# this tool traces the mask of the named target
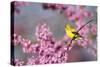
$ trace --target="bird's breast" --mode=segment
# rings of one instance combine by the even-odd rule
[[[71,31],[67,30],[66,32],[68,37],[73,38],[74,36],[74,35]]]

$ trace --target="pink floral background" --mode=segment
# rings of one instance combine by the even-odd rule
[[[10,22],[13,23],[14,23],[14,33],[12,34],[12,38],[11,42],[13,42],[13,44],[11,44],[14,49],[10,51],[12,51],[11,64],[14,65],[20,66],[21,65],[32,65],[37,64],[35,65],[42,64],[47,64],[64,63],[73,62],[92,61],[96,61],[97,59],[97,7],[95,6],[76,5],[57,4],[39,3],[23,2],[18,2],[14,1],[16,2],[12,2],[14,6],[13,10],[11,11],[13,15],[11,15],[11,19],[13,16],[14,22]],[[74,40],[70,46],[69,45],[71,38],[68,37],[65,32],[64,27],[66,23],[69,23],[73,25],[76,29],[77,30],[91,19],[93,19],[93,21],[88,24],[79,31],[79,34],[83,36],[84,38],[85,39],[78,40]],[[70,49],[67,48],[69,47]],[[11,8],[12,10],[12,7]]]

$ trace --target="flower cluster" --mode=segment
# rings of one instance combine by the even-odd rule
[[[14,40],[13,40],[16,45],[14,46],[19,45],[21,45],[24,53],[31,53],[37,55],[36,58],[33,54],[32,57],[28,58],[27,57],[26,64],[46,64],[59,63],[63,63],[67,62],[68,56],[67,52],[67,48],[62,41],[56,41],[53,36],[51,32],[50,31],[50,30],[46,24],[44,23],[45,24],[41,24],[37,26],[36,31],[37,42],[36,43],[32,43],[30,40],[22,38],[22,37],[16,34],[14,34]],[[15,65],[17,65],[20,63],[18,62],[17,64],[17,61]]]
[[[70,21],[72,21],[79,22],[80,20],[80,22],[84,20],[85,17],[91,17],[92,15],[92,13],[88,10],[87,10],[85,6],[68,6],[67,9],[65,9],[64,13]]]
[[[85,47],[90,54],[90,51],[92,55],[96,56],[97,52],[96,50],[97,46],[92,42],[94,42],[93,39],[95,39],[96,39],[97,33],[97,25],[93,23],[87,25],[82,29],[81,29],[79,33],[81,33],[79,34],[83,36],[83,39],[79,40],[77,40],[77,44],[80,46]],[[78,23],[80,24],[76,24],[78,29],[80,26],[81,28],[82,24],[81,26],[82,22]],[[94,38],[94,37],[95,37],[95,38]]]
[[[91,12],[87,9],[86,8],[85,6],[80,6],[70,5],[56,4],[52,4],[44,3],[43,6],[44,9],[49,9],[56,10],[60,10],[62,14],[63,12],[64,14],[67,18],[68,20],[77,22],[80,21],[81,21],[85,18],[83,17],[88,17],[93,16]]]
[[[11,65],[21,66],[24,65],[25,62],[23,60],[19,59],[15,58],[17,59],[12,59],[11,61]]]
[[[39,40],[44,41],[50,41],[54,40],[53,35],[50,31],[49,27],[44,23],[45,24],[39,24],[39,25],[36,29],[36,36],[38,41],[41,41]]]

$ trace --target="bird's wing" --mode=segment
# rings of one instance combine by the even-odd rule
[[[79,33],[77,32],[71,32],[74,34],[79,35]]]

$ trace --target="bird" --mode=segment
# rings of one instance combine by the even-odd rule
[[[70,25],[72,24],[65,24],[65,31],[68,37],[72,39],[71,40],[68,46],[67,51],[69,51],[69,49],[74,39],[75,40],[80,39],[84,39],[84,37],[79,34],[79,31],[83,28],[89,23],[93,21],[93,19],[90,20],[85,24],[81,26],[78,30],[74,29],[76,28]]]
[[[66,34],[69,38],[73,39],[73,38],[77,40],[78,39],[84,38],[76,31],[78,30],[74,29],[76,28],[70,25],[72,24],[65,24],[65,30]]]

